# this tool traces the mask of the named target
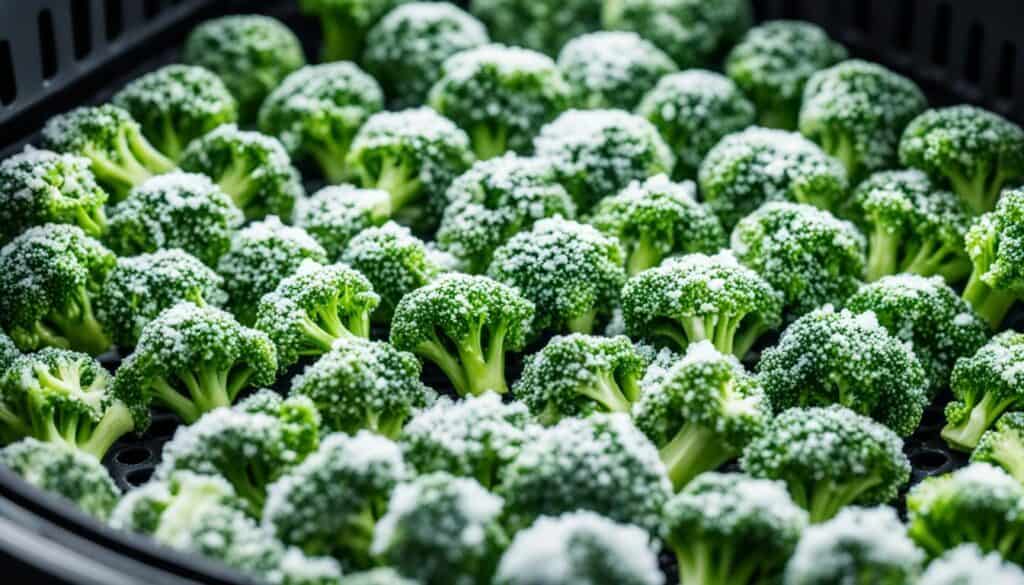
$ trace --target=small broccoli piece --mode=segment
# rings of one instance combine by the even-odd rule
[[[105,469],[96,458],[76,450],[67,448],[63,445],[39,441],[33,438],[27,438],[0,449],[0,462],[27,482],[40,489],[57,495],[71,502],[88,514],[105,521],[119,500],[121,493]]]
[[[388,221],[391,212],[390,194],[385,191],[377,189],[362,189],[347,185],[324,187],[309,197],[298,201],[295,211],[295,225],[304,229],[326,250],[328,259],[337,259],[356,235],[369,228],[381,226]]]
[[[677,70],[675,63],[660,49],[634,32],[614,31],[601,31],[580,36],[568,42],[559,53],[557,63],[572,91],[571,99],[574,106],[583,109],[619,109],[631,111],[638,105],[645,94],[657,84],[659,79]]]
[[[834,65],[847,58],[847,52],[842,45],[832,40],[824,30],[817,25],[802,21],[779,20],[766,22],[750,30],[728,55],[725,65],[725,72],[757,106],[758,124],[765,127],[796,130],[804,87],[811,76],[818,71]]]
[[[361,572],[346,574],[342,581],[341,585],[419,585],[417,582],[402,576],[391,567],[384,567]]]
[[[205,175],[174,172],[150,179],[132,191],[127,198],[111,208],[109,227],[106,241],[118,255],[129,256],[154,252],[161,250],[179,248],[191,254],[209,266],[216,266],[217,261],[229,248],[232,235],[244,219],[229,197]]]
[[[182,56],[184,63],[203,67],[217,75],[237,101],[240,119],[245,122],[255,121],[260,106],[269,93],[278,86],[287,75],[307,64],[300,40],[286,25],[274,18],[262,15],[248,14],[226,16],[206,21],[193,29],[185,43]]]
[[[231,410],[239,413],[264,415],[274,418],[282,428],[282,437],[286,448],[296,453],[308,454],[318,448],[320,437],[321,416],[314,403],[306,397],[296,397],[284,398],[274,390],[263,388],[254,392],[234,405]]]
[[[525,49],[492,44],[456,53],[444,62],[442,76],[432,88],[429,97],[429,104],[464,130],[469,136],[477,158],[483,160],[493,158],[510,150],[522,153],[530,149],[532,140],[539,130],[567,107],[570,97],[570,89],[554,61],[547,56]]]
[[[21,354],[18,348],[12,339],[0,329],[0,379],[10,366]]]
[[[370,550],[374,537],[375,525],[384,512],[393,491],[398,484],[408,479],[409,473],[398,446],[386,438],[365,431],[352,436],[339,433],[325,436],[318,450],[269,487],[261,523],[285,544],[297,546],[309,555],[331,555],[341,560],[346,570],[368,568],[372,562]]]
[[[322,427],[328,431],[352,433],[364,429],[389,437],[396,437],[412,413],[432,402],[435,394],[420,381],[420,364],[412,354],[398,350],[386,343],[355,338],[340,338],[333,348],[292,380],[290,396],[307,396],[315,403],[322,416]]]
[[[901,134],[910,122],[928,106],[925,96],[914,82],[880,65],[859,60],[851,59],[815,73],[807,80],[804,90],[798,125],[802,134],[821,145],[826,152],[841,161],[851,179],[857,180],[872,172],[897,166]]]
[[[191,141],[204,135],[220,125],[235,122],[238,116],[238,104],[221,79],[212,72],[202,67],[179,64],[172,64],[137,78],[112,97],[111,103],[127,111],[140,125],[143,134],[156,149],[172,160],[178,160],[184,150]]]
[[[351,62],[335,62],[304,67],[290,74],[264,101],[259,112],[259,127],[263,132],[277,137],[294,159],[310,158],[315,161],[326,179],[332,183],[339,183],[349,177],[349,171],[345,164],[352,141],[357,131],[370,116],[383,108],[383,93],[376,81]]]
[[[138,431],[146,430],[150,421],[149,404],[163,406],[176,414],[187,424],[194,422],[204,413],[233,403],[243,388],[273,384],[277,367],[274,346],[264,333],[241,326],[230,314],[210,306],[201,307],[189,302],[181,302],[162,312],[143,329],[135,351],[121,364],[114,382],[114,392],[132,407]]]
[[[828,407],[790,408],[769,421],[764,433],[748,444],[740,461],[744,471],[754,476],[785,481],[794,501],[809,512],[811,522],[819,523],[834,517],[841,508],[853,504],[870,506],[891,502],[910,478],[911,465],[903,452],[903,443],[899,436],[887,427],[837,404]]]
[[[106,218],[103,207],[109,196],[98,184],[90,169],[92,163],[87,158],[72,154],[61,154],[27,147],[23,152],[0,162],[0,241],[7,242],[29,227],[51,223],[65,223],[79,226],[88,236],[100,238],[106,230]]]
[[[908,530],[911,538],[931,556],[936,557],[964,543],[975,543],[983,552],[997,552],[1008,561],[1019,564],[1024,562],[1024,487],[1001,469],[985,463],[975,463],[951,473],[927,478],[911,489],[907,496]]]
[[[180,302],[187,301],[200,305],[223,306],[228,299],[223,289],[223,279],[195,257],[179,249],[170,249],[133,257],[119,257],[95,301],[96,315],[117,345],[124,348],[134,347],[144,328],[163,311]]]
[[[764,205],[752,214],[741,220],[732,233],[731,248],[740,262],[758,273],[784,296],[784,309],[793,316],[803,315],[827,304],[841,304],[860,287],[865,265],[865,238],[852,223],[838,219],[830,213],[808,205],[783,202],[772,202]]]
[[[354,61],[363,55],[367,32],[373,27],[375,23],[395,7],[408,0],[299,0],[299,6],[304,13],[316,17],[320,22],[322,34],[320,50],[320,58],[322,62]]]
[[[693,69],[662,77],[637,106],[637,113],[652,123],[677,157],[672,176],[679,178],[696,178],[702,161],[722,138],[753,125],[755,118],[754,106],[731,80],[720,74],[700,69]]]
[[[955,283],[966,277],[971,272],[971,264],[964,245],[964,238],[971,222],[968,211],[953,193],[940,189],[922,172],[916,170],[881,171],[870,176],[858,186],[853,196],[855,213],[862,217],[869,231],[867,268],[866,273],[867,280],[874,281],[884,276],[904,272],[925,276],[940,275],[948,282]]]
[[[48,224],[28,229],[0,250],[0,324],[19,348],[25,351],[32,351],[49,346],[74,349],[97,355],[109,350],[110,341],[94,313],[95,300],[116,261],[114,254],[98,242],[89,237],[79,227],[63,224]]]
[[[349,582],[343,580],[341,566],[335,559],[327,557],[308,557],[295,547],[288,547],[280,560],[280,564],[276,571],[271,574],[271,581],[280,585],[342,585]]]
[[[623,267],[623,253],[617,241],[602,234],[592,227],[556,217],[537,221],[532,230],[519,233],[497,249],[488,271],[489,276],[519,290],[521,294],[535,304],[534,332],[564,330],[586,334],[593,331],[599,319],[609,315],[618,298],[626,277]]]
[[[442,76],[444,62],[455,53],[485,45],[489,42],[487,30],[481,22],[455,5],[445,2],[412,2],[397,7],[382,18],[367,34],[367,47],[362,57],[367,70],[381,83],[391,105],[396,109],[420,106],[426,102],[431,88]]]
[[[982,436],[1005,411],[1024,410],[1024,334],[1013,331],[1006,331],[996,336],[973,355],[959,359],[953,369],[949,384],[955,399],[946,406],[945,412],[947,423],[940,434],[952,448],[971,452]]]
[[[111,513],[110,523],[113,528],[149,536],[179,536],[181,532],[189,530],[198,519],[215,510],[225,508],[244,509],[244,503],[235,494],[230,484],[221,477],[200,475],[187,471],[174,473],[167,481],[153,481],[125,494]],[[162,541],[170,545],[168,540]]]
[[[662,506],[673,490],[656,448],[634,426],[626,413],[596,414],[584,419],[567,418],[540,433],[524,447],[506,471],[498,493],[505,498],[508,525],[515,530],[525,528],[542,516],[553,516],[577,510],[590,510],[619,522],[635,524],[653,533],[659,529]]]
[[[1001,467],[1018,481],[1024,485],[1024,412],[1011,412],[1000,417],[992,429],[985,431],[971,456],[971,462],[984,462]]]
[[[918,581],[918,585],[972,585],[990,583],[996,583],[1008,585],[1024,585],[1024,572],[1017,566],[1004,560],[998,553],[992,552],[985,554],[975,544],[964,544],[950,550],[932,562]]]
[[[701,475],[666,503],[664,513],[664,528],[667,545],[677,558],[680,583],[699,585],[752,585],[777,582],[808,521],[807,513],[795,505],[781,482],[753,478],[740,474],[725,474],[710,472]]]
[[[993,329],[998,328],[1014,303],[1024,297],[1024,214],[1024,188],[1006,191],[994,211],[983,215],[975,221],[965,236],[965,245],[973,265],[971,276],[962,296],[989,322]]]
[[[484,23],[495,41],[512,45],[518,45],[553,56],[571,39],[601,29],[601,3],[593,0],[535,0],[527,3],[517,0],[476,0],[470,3],[470,11]]]

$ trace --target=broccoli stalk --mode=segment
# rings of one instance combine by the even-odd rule
[[[985,462],[1000,466],[1024,485],[1024,413],[1015,412],[1006,414],[1000,418],[995,428],[987,432],[983,435],[971,457],[971,462]]]
[[[982,277],[983,273],[976,270],[972,272],[962,296],[974,309],[978,314],[982,316],[991,327],[996,328],[1003,322],[1013,304],[1017,301],[1018,295],[1010,291],[994,289],[985,282]]]
[[[155,377],[151,382],[154,397],[177,414],[188,424],[197,420],[203,413],[222,407],[230,406],[242,388],[246,386],[255,371],[248,367],[237,368],[219,366],[213,363],[200,363],[190,369],[182,369],[165,376]]]
[[[737,455],[736,450],[726,447],[714,430],[695,423],[685,424],[668,443],[659,449],[659,456],[667,468],[669,478],[676,488],[686,485],[695,477],[703,472],[716,469]]]
[[[358,168],[361,184],[364,188],[372,188],[384,190],[391,195],[391,210],[397,210],[402,209],[417,197],[422,190],[423,184],[419,177],[419,169],[417,164],[408,157],[398,156],[382,156],[378,161],[377,168],[371,170],[370,165],[363,164]]]
[[[994,210],[978,218],[972,225],[965,237],[966,248],[973,264],[973,271],[962,296],[988,321],[994,330],[1002,323],[1014,302],[1020,298],[1024,287],[1024,262],[1021,257],[1021,245],[1024,240],[1024,223],[1021,219],[1024,208],[1024,190],[1007,190]]]
[[[491,125],[487,123],[478,123],[471,128],[469,132],[474,152],[478,160],[488,160],[502,155],[508,151],[508,127],[502,124]]]
[[[509,322],[505,320],[492,324],[486,324],[481,320],[469,325],[467,334],[461,338],[452,340],[455,350],[451,352],[435,331],[431,337],[417,344],[411,351],[434,362],[447,375],[459,396],[480,395],[489,390],[502,394],[508,391],[504,370],[505,364],[505,338],[509,328]]]

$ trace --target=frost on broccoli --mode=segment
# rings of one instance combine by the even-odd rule
[[[1024,585],[1024,572],[1016,565],[1005,561],[998,553],[992,552],[985,554],[975,544],[964,544],[952,549],[933,561],[918,581],[918,585],[966,585],[990,583],[997,583],[1009,585]]]
[[[0,330],[0,378],[17,358],[22,354],[15,343],[7,334]]]
[[[1024,412],[1011,412],[1000,417],[992,429],[985,431],[971,456],[971,462],[982,462],[1001,467],[1018,481],[1024,485]]]
[[[1007,190],[994,211],[986,214],[976,220],[965,236],[965,244],[973,265],[971,276],[962,295],[989,323],[994,329],[999,327],[1013,304],[1024,296],[1024,189]]]
[[[375,23],[395,7],[408,0],[299,0],[299,6],[303,12],[318,19],[321,27],[320,59],[324,62],[349,61],[357,60],[364,52],[367,33]]]
[[[186,471],[173,474],[168,480],[150,482],[126,494],[115,507],[110,518],[110,525],[115,528],[153,537],[164,544],[179,547],[188,537],[189,529],[198,524],[198,520],[211,513],[226,510],[244,510],[244,503],[235,494],[230,484],[222,478],[201,475]]]
[[[340,183],[351,175],[345,163],[353,139],[357,131],[370,116],[383,108],[383,93],[376,81],[352,63],[343,61],[303,67],[289,75],[263,102],[259,115],[259,126],[262,131],[279,139],[293,159],[312,159],[330,183]]]
[[[833,518],[841,508],[853,504],[870,506],[891,502],[910,478],[911,466],[903,451],[903,443],[899,436],[887,427],[839,405],[826,407],[794,408],[785,411],[770,421],[762,435],[754,439],[745,449],[741,461],[742,470],[754,476],[785,481],[794,501],[809,512],[811,522],[818,523]]]
[[[295,211],[294,224],[302,228],[324,248],[329,260],[338,259],[349,243],[356,235],[369,228],[382,226],[389,219],[391,211],[389,192],[377,189],[362,189],[347,185],[326,186],[312,195],[297,202]]]
[[[19,348],[25,351],[32,351],[48,346],[75,349],[99,356],[110,348],[110,341],[94,312],[94,305],[105,281],[116,262],[115,255],[98,242],[89,237],[79,227],[63,224],[49,224],[28,229],[0,250],[0,324]]]
[[[634,32],[618,31],[600,31],[579,36],[566,43],[559,53],[557,63],[571,89],[573,106],[583,109],[595,109],[610,108],[632,111],[640,102],[644,95],[656,85],[659,79],[677,70],[675,63],[662,51],[653,44]]]
[[[353,573],[347,573],[340,585],[419,585],[416,581],[406,578],[401,575],[391,567],[384,567]]]
[[[512,45],[518,45],[554,56],[570,39],[601,29],[601,2],[590,0],[538,0],[527,2],[516,0],[477,0],[469,4],[471,12],[484,23],[495,41]]]

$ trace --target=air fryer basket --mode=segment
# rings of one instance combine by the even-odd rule
[[[296,0],[265,0],[256,4],[239,0],[1,0],[4,4],[0,17],[0,157],[8,156],[28,144],[48,117],[83,103],[103,101],[128,80],[173,60],[185,35],[198,20],[226,12],[258,11],[285,19],[300,35],[312,56],[319,37],[316,26],[296,12]],[[1019,20],[1011,0],[754,0],[757,21],[782,18],[806,20],[820,24],[857,56],[881,63],[915,79],[925,90],[933,106],[965,102],[979,104],[1024,124],[1024,41],[1017,40]],[[15,578],[15,582],[35,582],[114,585],[145,582],[153,585],[194,583],[239,584],[252,582],[205,560],[159,547],[139,537],[118,533],[80,513],[70,505],[30,487],[4,468],[0,468],[0,560],[12,576],[32,575],[31,580]],[[163,447],[179,423],[172,415],[157,412],[146,435],[122,439],[110,450],[104,462],[121,488],[128,490],[150,479]],[[965,456],[950,451],[937,435],[944,421],[941,406],[928,408],[919,431],[907,441],[907,453],[913,465],[912,482],[964,465]],[[437,371],[427,368],[428,383],[439,389],[447,384]],[[1009,328],[1024,329],[1024,311],[1010,318]],[[110,354],[102,358],[108,367],[115,368],[120,357]]]

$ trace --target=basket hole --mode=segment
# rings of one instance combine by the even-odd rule
[[[982,26],[977,23],[973,23],[968,30],[968,35],[964,74],[967,81],[976,84],[980,81],[982,74],[983,40],[984,39]]]
[[[861,0],[853,3],[853,25],[855,29],[863,33],[869,32],[872,25],[872,3],[867,0]]]
[[[106,39],[111,42],[122,34],[124,25],[121,0],[105,0],[104,5]]]
[[[148,482],[154,472],[154,468],[146,468],[144,469],[139,469],[131,471],[125,475],[125,481],[129,484],[135,487],[141,486]]]
[[[120,451],[115,456],[115,460],[119,463],[125,465],[137,465],[143,463],[151,457],[151,453],[148,449],[141,447],[131,447]]]
[[[897,8],[896,17],[895,35],[893,41],[895,47],[906,52],[913,47],[913,33],[915,26],[915,0],[901,0]]]
[[[1014,80],[1016,67],[1017,51],[1013,43],[1006,41],[1001,44],[996,81],[996,89],[997,97],[1004,98],[1013,98]]]
[[[926,471],[935,470],[940,468],[948,464],[950,460],[946,454],[940,451],[934,450],[922,450],[911,454],[910,459],[913,467],[919,469]]]
[[[72,37],[74,55],[76,59],[81,59],[90,53],[92,49],[92,38],[91,34],[92,28],[90,6],[90,2],[70,2],[71,11]]]
[[[933,30],[931,62],[936,65],[943,66],[947,65],[949,60],[949,44],[951,35],[952,15],[952,11],[951,6],[947,3],[941,3],[937,8],[935,22]]]
[[[12,55],[9,41],[5,40],[0,40],[0,104],[7,105],[13,103],[17,95],[17,87],[14,75],[14,69]]]
[[[56,41],[52,13],[48,10],[44,10],[39,13],[37,19],[38,31],[40,43],[40,57],[42,69],[42,74],[44,79],[50,79],[57,73],[57,60]]]

